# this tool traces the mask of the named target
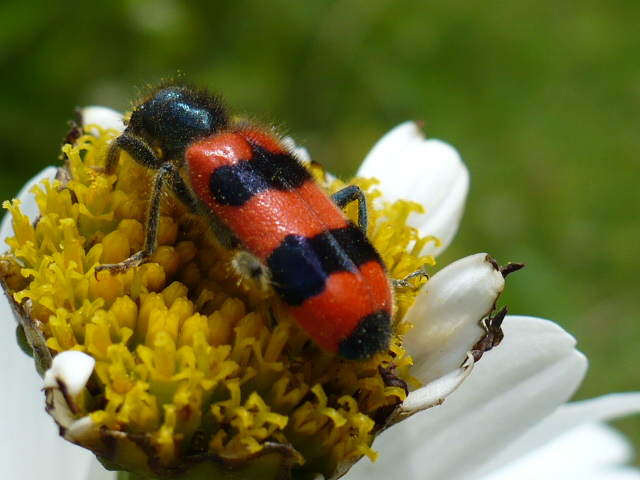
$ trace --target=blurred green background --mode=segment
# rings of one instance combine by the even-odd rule
[[[28,178],[57,159],[60,144],[77,105],[102,104],[125,111],[136,97],[136,87],[184,72],[188,80],[222,91],[236,112],[282,126],[332,171],[348,177],[376,140],[390,128],[407,119],[424,119],[427,134],[456,145],[471,170],[472,186],[462,229],[439,265],[478,251],[488,251],[501,262],[526,261],[528,268],[512,277],[500,302],[508,304],[512,313],[552,318],[573,333],[592,365],[578,398],[640,389],[639,353],[640,185],[640,2],[615,0],[474,2],[453,0],[436,2],[356,0],[316,1],[191,1],[145,0],[78,3],[30,0],[23,2],[4,2],[0,8],[0,198],[10,198]],[[640,447],[640,417],[617,423]]]

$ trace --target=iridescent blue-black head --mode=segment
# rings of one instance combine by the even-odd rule
[[[182,156],[189,145],[199,139],[209,136],[227,128],[229,119],[221,100],[204,89],[196,89],[183,85],[173,84],[158,89],[142,103],[134,109],[125,132],[136,137],[144,139],[151,147],[160,149],[165,160],[173,159]]]

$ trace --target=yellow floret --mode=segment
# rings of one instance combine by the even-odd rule
[[[101,131],[99,137],[84,135],[73,145],[65,145],[67,182],[45,180],[33,189],[42,216],[34,227],[21,212],[19,200],[4,204],[13,217],[14,236],[7,240],[12,250],[4,258],[3,277],[20,306],[28,304],[53,354],[75,348],[96,358],[96,367],[80,407],[94,422],[123,441],[108,460],[133,471],[179,470],[190,457],[206,454],[234,468],[248,461],[269,464],[279,445],[288,452],[295,472],[320,472],[329,477],[339,464],[365,456],[376,459],[371,446],[378,416],[406,399],[405,389],[385,384],[379,369],[391,369],[408,382],[407,367],[412,363],[402,348],[401,336],[410,326],[401,320],[418,291],[414,286],[397,289],[393,324],[397,330],[390,349],[362,362],[346,361],[319,349],[294,322],[278,297],[238,277],[231,265],[232,255],[216,244],[206,220],[187,211],[181,203],[166,196],[159,224],[158,250],[148,262],[119,275],[94,270],[99,264],[120,262],[143,248],[146,207],[152,178],[150,172],[123,154],[116,175],[102,173],[106,145],[116,133]],[[405,224],[409,213],[422,211],[419,205],[401,201],[376,211],[373,200],[379,196],[373,180],[354,180],[366,192],[369,211],[369,237],[382,256],[392,278],[402,279],[434,259],[417,255],[427,240]],[[348,206],[347,213],[353,220],[357,217],[356,207]],[[344,184],[335,180],[327,193],[340,189]],[[132,434],[137,446],[145,444],[151,451],[133,449]],[[313,164],[312,171],[322,181],[324,173]]]

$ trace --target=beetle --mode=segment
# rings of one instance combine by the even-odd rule
[[[220,244],[237,252],[234,265],[245,274],[270,284],[302,327],[317,344],[348,360],[364,360],[389,347],[392,334],[393,291],[383,260],[366,236],[367,216],[364,194],[357,186],[349,186],[329,197],[315,183],[309,171],[283,144],[280,138],[268,131],[232,120],[220,98],[203,89],[172,83],[157,88],[133,109],[125,129],[110,145],[104,170],[112,173],[118,165],[120,152],[125,151],[138,163],[156,172],[148,208],[143,249],[123,262],[98,266],[95,271],[109,270],[115,274],[144,263],[157,249],[158,223],[162,194],[167,187],[191,210],[207,217]],[[358,223],[354,224],[344,215],[343,208],[354,201],[358,202]]]

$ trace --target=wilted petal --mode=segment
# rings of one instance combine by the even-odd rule
[[[415,361],[410,373],[426,384],[458,368],[468,353],[486,332],[478,323],[493,310],[497,299],[504,287],[504,278],[488,254],[481,253],[461,259],[446,267],[431,278],[416,298],[416,302],[405,318],[415,327],[405,335],[403,346]]]
[[[406,478],[428,480],[475,478],[475,472],[507,445],[572,395],[582,379],[586,368],[586,358],[574,348],[576,340],[554,323],[539,319],[524,317],[507,317],[504,322],[505,338],[499,347],[483,357],[463,384],[445,400],[444,404],[422,412],[384,432],[373,445],[380,451],[377,463],[361,461],[353,469],[351,478]]]
[[[44,379],[44,388],[64,388],[67,393],[72,397],[79,395],[85,387],[88,380],[93,372],[94,367],[96,362],[94,358],[82,352],[70,350],[62,352],[54,357],[51,367],[46,373]]]
[[[96,363],[94,358],[82,352],[70,350],[62,352],[54,357],[51,366],[46,372],[44,378],[44,385],[47,412],[53,417],[60,428],[60,434],[69,441],[87,448],[95,452],[100,450],[93,448],[107,441],[102,437],[99,426],[94,423],[90,416],[84,415],[80,406],[83,402],[78,402],[78,397],[85,387],[94,369]],[[113,442],[109,446],[114,447]]]
[[[422,215],[412,214],[408,222],[420,230],[421,234],[434,236],[440,239],[442,245],[438,247],[431,241],[424,249],[423,254],[437,255],[449,245],[456,233],[462,216],[469,186],[469,174],[457,151],[447,143],[434,139],[426,140],[420,127],[414,122],[406,122],[393,129],[376,144],[365,159],[358,172],[358,176],[378,178],[381,182],[378,187],[384,195],[384,199],[391,202],[401,199],[412,200],[425,206],[426,214]]]

